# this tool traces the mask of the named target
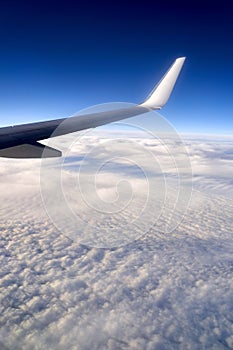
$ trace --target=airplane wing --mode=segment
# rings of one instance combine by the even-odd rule
[[[78,131],[96,127],[142,114],[152,110],[159,110],[164,106],[169,98],[179,74],[185,60],[185,57],[181,57],[176,59],[170,68],[145,101],[138,105],[128,108],[107,111],[89,114],[54,120],[12,126],[0,128],[0,157],[17,158],[41,158],[46,147],[46,157],[57,157],[62,155],[60,151],[56,149],[42,145],[39,141],[55,136],[59,136]],[[53,136],[53,134],[56,129],[56,132]]]

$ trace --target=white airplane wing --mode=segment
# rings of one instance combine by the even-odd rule
[[[54,136],[58,136],[86,129],[93,128],[106,124],[139,115],[147,112],[151,110],[161,109],[165,104],[169,98],[179,74],[184,62],[185,57],[182,57],[175,60],[173,64],[145,101],[138,105],[128,108],[121,109],[83,115],[60,119],[13,126],[0,128],[0,157],[17,158],[38,158],[42,157],[43,152],[46,147],[46,157],[57,157],[62,155],[60,151],[49,147],[45,146],[37,142]],[[53,134],[56,129],[56,132],[53,136]]]

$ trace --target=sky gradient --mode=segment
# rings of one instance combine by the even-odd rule
[[[145,98],[176,57],[186,55],[187,59],[173,95],[162,113],[180,132],[233,134],[233,114],[232,89],[233,73],[232,67],[233,55],[233,36],[232,13],[229,0],[214,4],[207,1],[170,1],[138,2],[126,5],[122,2],[100,3],[94,5],[87,2],[81,5],[74,1],[25,2],[2,1],[0,5],[0,42],[1,46],[0,67],[0,126],[69,116],[82,109],[97,104],[109,102],[129,102],[138,103]]]

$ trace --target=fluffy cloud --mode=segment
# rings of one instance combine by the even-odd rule
[[[170,233],[164,233],[163,227],[168,219],[169,201],[160,218],[159,225],[152,227],[144,234],[117,248],[103,249],[83,245],[58,231],[47,215],[40,196],[40,161],[25,161],[1,160],[1,186],[0,295],[0,339],[3,349],[70,349],[198,349],[203,348],[218,349],[233,348],[232,310],[233,306],[232,213],[232,201],[228,196],[233,187],[229,177],[232,169],[231,153],[233,142],[192,140],[185,141],[190,156],[194,177],[194,188],[191,201],[186,213],[176,229]],[[130,164],[143,164],[148,178],[153,177],[157,168],[143,155],[156,151],[156,158],[167,177],[167,183],[176,198],[177,172],[173,162],[174,158],[166,152],[166,147],[156,140],[148,139],[133,139],[140,145],[126,149],[117,143],[108,138],[107,143],[95,138],[82,140],[80,150],[76,144],[71,150],[65,164],[65,185],[69,187],[69,181],[74,185],[76,180],[74,169],[80,168],[84,157],[88,154],[83,172],[87,177],[91,172],[91,168],[110,155],[112,160],[111,166],[106,168],[98,182],[101,200],[110,201],[115,199],[111,192],[119,177],[128,180],[139,199],[143,199],[145,181],[138,168]],[[105,222],[106,232],[117,226],[122,230],[122,226],[116,214],[115,220]],[[127,221],[133,211],[120,212],[121,217]],[[56,164],[47,162],[46,166],[52,175]],[[90,217],[92,226],[96,224],[97,215]],[[181,149],[173,144],[175,155]],[[136,238],[128,226],[128,235]],[[186,176],[186,169],[180,165],[181,170]],[[83,182],[84,188],[88,192],[88,186]],[[79,158],[74,152],[79,149]],[[117,147],[121,156],[117,158]],[[54,178],[49,179],[51,187]],[[188,181],[182,185],[190,186]],[[100,228],[105,226],[99,221]]]

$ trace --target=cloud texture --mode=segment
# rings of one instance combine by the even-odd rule
[[[169,201],[157,224],[148,228],[145,234],[137,236],[127,226],[128,234],[133,238],[125,245],[105,249],[83,244],[60,232],[48,216],[40,196],[40,161],[17,161],[1,159],[1,196],[0,285],[0,340],[7,349],[164,349],[220,349],[233,348],[233,285],[232,194],[232,141],[186,139],[185,144],[190,157],[194,179],[194,186],[191,201],[183,218],[176,229],[168,234],[162,230],[166,223]],[[87,177],[91,172],[93,162],[111,155],[112,162],[104,171],[98,181],[100,198],[108,203],[116,198],[113,192],[119,176],[131,184],[134,193],[138,194],[138,201],[131,203],[135,211],[122,211],[120,221],[104,221],[106,232],[118,226],[121,235],[122,231],[121,221],[127,222],[131,214],[140,208],[140,199],[144,199],[145,181],[137,166],[143,159],[144,152],[156,152],[156,159],[167,178],[167,186],[176,193],[177,175],[171,159],[163,146],[154,139],[137,139],[136,143],[143,146],[143,153],[139,146],[126,149],[120,142],[103,142],[91,134],[91,139],[83,139],[80,146],[73,146],[65,164],[65,181],[66,197],[70,194],[69,183],[74,184],[76,180],[74,168],[80,167],[84,158],[88,154],[83,172]],[[143,164],[149,178],[155,176],[158,169],[146,158]],[[123,183],[122,193],[127,193],[127,201],[130,188]],[[83,189],[88,192],[88,187],[83,179]],[[97,216],[93,216],[92,226],[96,224]],[[100,228],[104,229],[103,222],[99,222]],[[122,157],[115,157],[119,150]],[[82,215],[89,217],[83,209]],[[48,170],[54,171],[54,164]],[[179,146],[173,150],[178,153]],[[78,159],[76,149],[80,154]],[[190,182],[186,179],[188,187]]]

